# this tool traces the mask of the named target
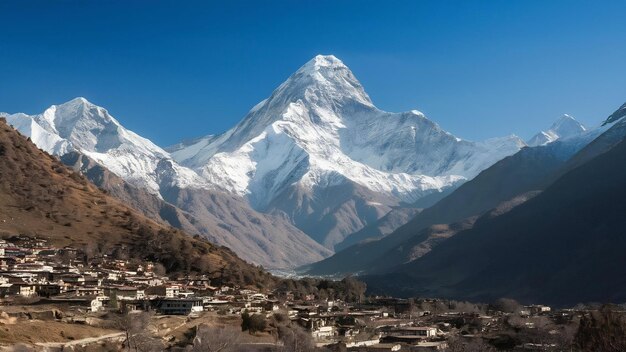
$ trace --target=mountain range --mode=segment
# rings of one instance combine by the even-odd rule
[[[593,130],[577,137],[540,146],[524,148],[519,152],[500,161],[482,172],[473,179],[465,183],[435,204],[425,209],[395,231],[379,240],[359,243],[338,252],[331,257],[303,268],[308,274],[323,275],[343,275],[349,273],[365,273],[369,270],[384,270],[406,258],[395,257],[397,250],[413,237],[431,226],[456,223],[472,217],[481,215],[502,203],[529,192],[540,190],[545,186],[546,180],[579,151],[599,135],[602,130]],[[373,266],[374,262],[385,263],[381,266]]]
[[[569,306],[582,302],[622,302],[626,297],[626,286],[621,278],[625,275],[623,254],[626,249],[626,223],[624,219],[626,188],[626,168],[622,161],[626,154],[626,143],[623,133],[615,145],[573,169],[567,162],[557,173],[558,177],[538,194],[502,213],[488,213],[476,220],[473,226],[458,231],[428,253],[417,259],[408,261],[390,269],[383,275],[368,277],[371,287],[389,294],[434,296],[487,301],[500,297],[512,297],[524,302],[543,302],[560,306]]]
[[[281,217],[257,212],[241,199],[210,187],[194,171],[180,166],[170,158],[169,153],[149,141],[126,129],[104,109],[93,104],[82,98],[76,98],[66,103],[48,108],[41,114],[30,116],[22,114],[4,115],[7,121],[42,149],[60,157],[91,178],[93,182],[126,200],[133,199],[134,206],[147,214],[193,234],[199,234],[215,243],[227,246],[250,262],[270,267],[282,267],[310,262],[327,256],[331,253]],[[109,172],[120,178],[110,184],[111,177],[101,175]],[[114,190],[110,188],[121,181],[128,184]],[[106,170],[93,170],[93,166],[100,166]],[[142,197],[137,197],[137,192],[142,193]],[[146,212],[150,208],[158,211]]]
[[[49,244],[56,247],[70,246],[83,251],[90,256],[104,254],[136,260],[147,260],[162,264],[168,273],[174,275],[187,275],[200,274],[207,275],[214,284],[234,284],[261,287],[272,282],[273,278],[262,270],[247,263],[239,258],[229,249],[189,235],[147,217],[118,199],[99,189],[79,173],[66,166],[56,158],[40,150],[27,138],[8,126],[5,119],[0,119],[0,236],[7,237],[19,234],[47,239]]]
[[[565,305],[585,300],[622,300],[621,281],[608,284],[596,273],[625,274],[609,265],[620,260],[623,224],[619,218],[622,168],[617,164],[626,148],[625,104],[608,117],[600,127],[587,128],[567,114],[525,142],[513,135],[474,143],[451,135],[416,109],[400,114],[378,110],[350,69],[334,56],[317,56],[302,66],[264,100],[254,106],[240,122],[226,132],[188,140],[163,148],[127,129],[105,109],[79,97],[35,115],[0,113],[10,125],[46,152],[54,155],[68,167],[52,166],[68,177],[80,174],[101,190],[92,190],[133,208],[139,216],[153,219],[158,226],[171,226],[229,248],[246,261],[273,269],[295,268],[308,275],[361,275],[372,292],[407,296],[424,295],[486,301],[507,295],[529,303],[539,300]],[[32,213],[52,217],[56,223],[45,228],[54,229],[81,219],[49,210]],[[24,196],[3,179],[8,194]],[[591,287],[572,282],[578,272]],[[30,154],[56,161],[34,151]]]
[[[609,118],[602,127],[584,131],[576,136],[534,147],[528,147],[488,168],[431,207],[422,211],[406,224],[382,239],[356,244],[323,261],[304,268],[309,274],[340,275],[357,272],[367,281],[371,292],[405,296],[429,296],[488,301],[501,297],[515,298],[527,303],[542,302],[558,305],[571,305],[581,302],[618,302],[624,299],[625,292],[619,279],[625,274],[619,265],[624,247],[622,219],[617,215],[624,203],[622,196],[624,189],[621,161],[626,149],[626,120]]]
[[[319,55],[304,65],[275,90],[269,98],[254,106],[239,124],[219,136],[210,135],[163,149],[124,127],[105,109],[79,97],[61,105],[54,105],[37,115],[3,114],[7,120],[42,149],[59,157],[76,152],[89,159],[88,165],[102,166],[128,184],[157,198],[135,207],[154,209],[159,200],[175,207],[158,214],[157,218],[231,248],[246,260],[272,268],[291,267],[317,261],[332,254],[334,247],[350,235],[377,221],[394,209],[412,207],[425,199],[435,199],[460,185],[500,159],[516,152],[526,144],[518,137],[512,136],[477,142],[465,141],[450,134],[416,110],[403,113],[391,113],[378,110],[350,70],[336,57]]]
[[[524,144],[519,138],[512,136],[476,143],[462,140],[446,132],[416,110],[403,113],[390,113],[378,110],[351,71],[337,57],[320,55],[305,64],[274,91],[269,98],[256,105],[240,123],[222,135],[205,137],[168,148],[177,162],[196,171],[211,183],[246,198],[254,208],[264,212],[285,214],[294,224],[330,250],[348,235],[377,220],[397,205],[414,203],[426,195],[456,186],[498,160],[519,150]]]

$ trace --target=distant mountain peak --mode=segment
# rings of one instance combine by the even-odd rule
[[[530,139],[527,143],[530,146],[537,146],[549,144],[559,139],[567,138],[576,136],[587,131],[586,127],[575,119],[575,118],[567,114],[564,114],[551,125],[549,129],[545,131],[541,131]]]
[[[82,150],[95,151],[101,152],[118,147],[122,143],[125,138],[125,132],[121,124],[110,115],[107,110],[90,102],[86,99],[82,97],[77,97],[67,102],[57,105],[52,105],[41,114],[32,117],[37,123],[50,132],[57,134],[62,138],[69,140],[75,146]]]
[[[75,105],[79,104],[90,105],[94,105],[85,98],[83,97],[75,97],[69,101],[59,105]]]
[[[551,128],[564,123],[568,123],[574,121],[572,122],[577,122],[577,120],[575,118],[568,114],[563,114],[554,122]]]
[[[104,165],[114,173],[135,186],[147,188],[152,193],[157,194],[159,189],[155,172],[156,167],[161,159],[168,158],[169,154],[148,140],[126,129],[105,109],[90,102],[81,96],[64,103],[50,106],[43,113],[31,116],[22,114],[7,115],[8,122],[14,125],[22,133],[32,138],[33,142],[46,151],[58,155],[62,155],[71,151],[77,151]],[[182,180],[178,183],[185,184],[195,182],[197,176],[189,170],[184,176],[188,176],[188,180]]]
[[[265,103],[270,104],[277,102],[293,102],[300,99],[319,106],[329,108],[345,106],[362,105],[368,108],[373,108],[373,103],[360,83],[349,68],[340,60],[332,55],[317,55],[302,66],[282,84],[275,90],[271,98]]]
[[[317,70],[322,67],[345,68],[347,68],[343,62],[334,55],[324,55],[318,54],[305,65],[305,67],[313,66],[312,67]]]
[[[110,116],[105,108],[96,105],[89,101],[83,97],[76,97],[64,103],[50,106],[43,114],[48,116],[59,115],[63,115],[64,118],[69,118],[76,120],[83,118],[86,118],[102,120],[109,122],[114,122],[117,126],[119,123]]]
[[[567,132],[572,132],[577,133],[586,131],[586,127],[579,122],[573,117],[567,114],[563,114],[558,120],[554,122],[550,129],[558,133],[563,134],[567,134]],[[564,135],[560,137],[565,137]]]

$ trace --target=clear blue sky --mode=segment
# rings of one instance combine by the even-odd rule
[[[378,107],[390,111],[418,109],[455,135],[474,140],[514,133],[527,138],[565,112],[588,124],[597,124],[626,100],[626,1],[511,1],[304,1],[196,2],[174,1],[56,1],[0,0],[0,111],[38,113],[48,106],[81,95],[111,111],[125,126],[165,146],[186,138],[222,132],[239,121],[254,104],[268,96],[274,88],[317,53],[336,55],[350,67]]]

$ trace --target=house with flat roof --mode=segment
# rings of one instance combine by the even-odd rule
[[[195,312],[202,312],[204,308],[203,307],[203,300],[200,298],[187,298],[183,299],[179,298],[163,298],[161,299],[152,300],[152,304],[155,310],[156,309],[158,313],[166,315],[188,315]]]

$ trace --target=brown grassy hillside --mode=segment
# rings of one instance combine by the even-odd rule
[[[5,119],[0,119],[0,235],[24,234],[47,238],[56,246],[72,245],[107,252],[114,250],[133,258],[156,261],[162,263],[168,271],[178,273],[199,272],[208,274],[217,281],[245,284],[263,284],[272,280],[270,275],[240,259],[227,248],[216,246],[195,236],[191,237],[180,231],[151,220],[100,190],[89,182],[84,177],[65,166],[55,158],[40,150],[26,138],[7,125]]]

